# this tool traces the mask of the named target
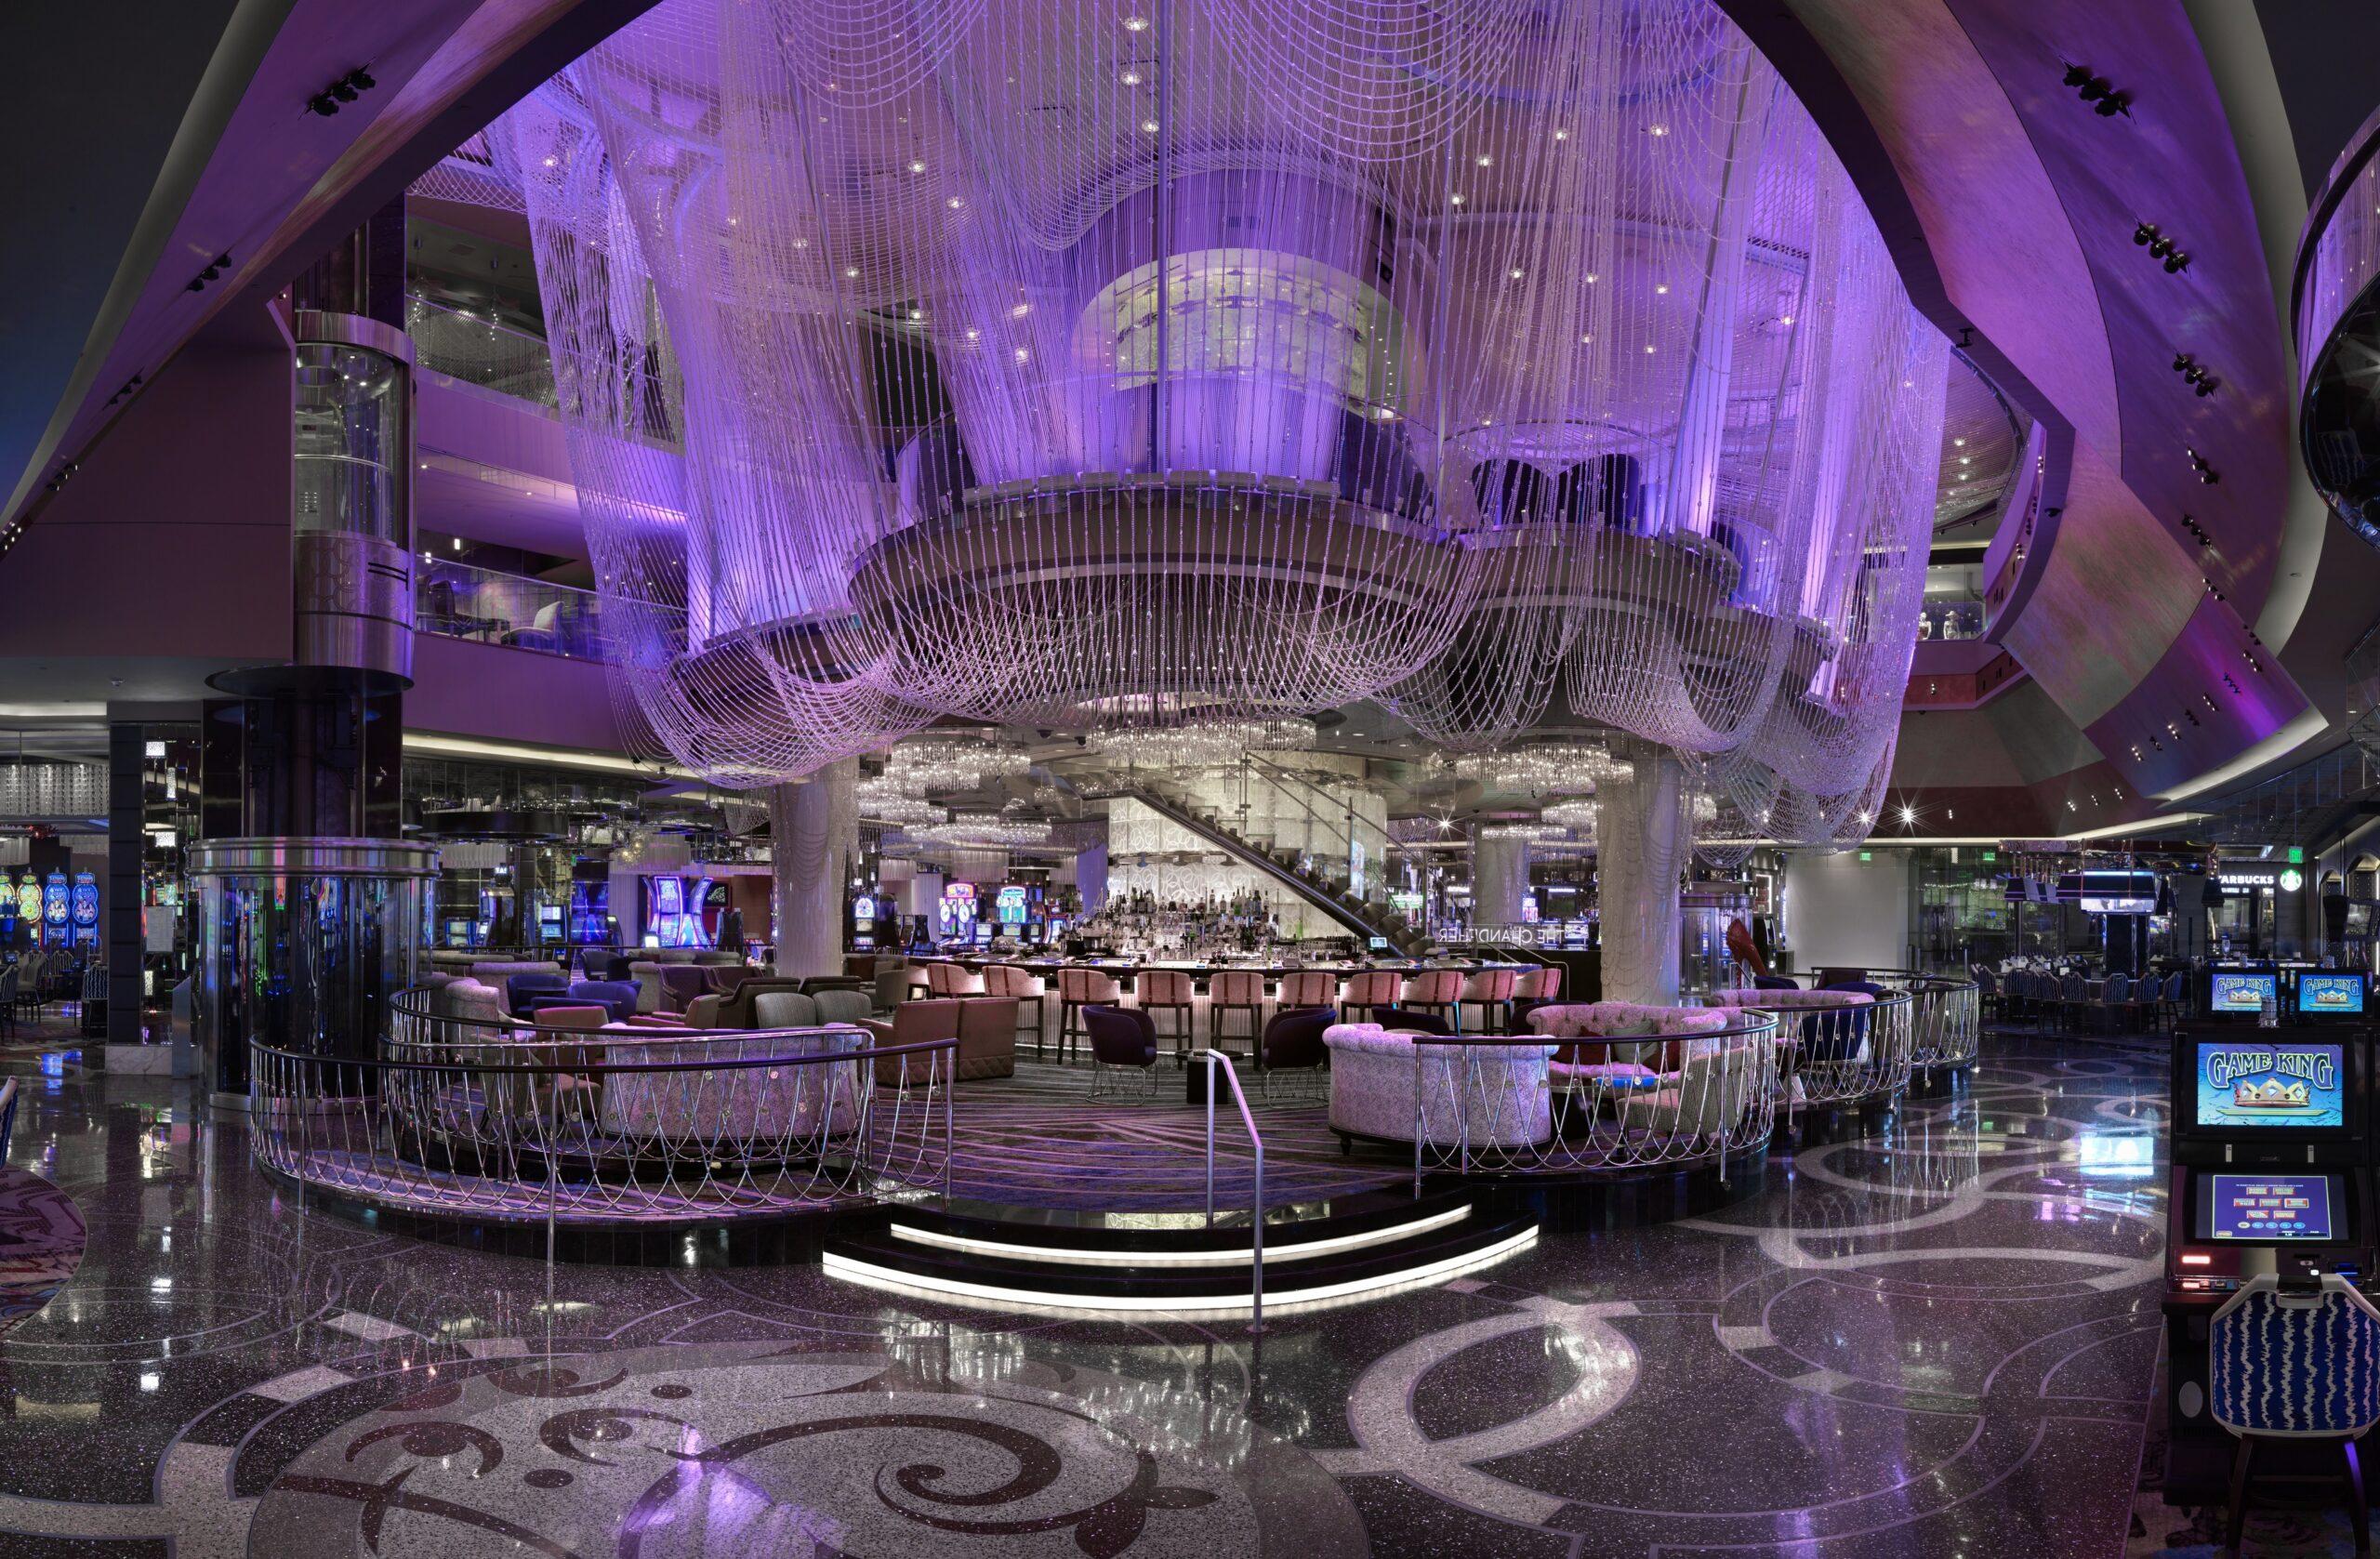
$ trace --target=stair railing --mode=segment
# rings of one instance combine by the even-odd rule
[[[1251,1205],[1251,1333],[1263,1332],[1264,1181],[1264,1146],[1230,1056],[1209,1047],[1195,1053],[1207,1067],[1206,1109],[1206,1224],[1211,1229],[1215,1214],[1216,1117],[1215,1104],[1217,1071],[1227,1080],[1252,1150],[1253,1176]]]

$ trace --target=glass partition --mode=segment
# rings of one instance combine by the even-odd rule
[[[611,645],[602,629],[600,598],[595,592],[458,563],[426,561],[416,573],[416,628],[419,631],[581,658],[610,659]]]
[[[426,932],[426,886],[436,866],[434,848],[395,840],[266,839],[203,841],[192,853],[192,873],[198,898],[198,981],[192,1011],[193,1028],[218,1103],[245,1103],[248,1093],[250,1044],[338,1059],[375,1059],[388,1024],[388,999],[415,980]]]

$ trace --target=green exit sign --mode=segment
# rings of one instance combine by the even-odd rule
[[[2288,861],[2292,864],[2303,864],[2305,857],[2303,847],[2289,847],[2287,852]]]
[[[1996,863],[1997,853],[1995,850],[1986,849],[1981,853],[1981,860],[1986,864]]]
[[[1862,862],[1869,862],[1872,860],[1872,851],[1862,850],[1858,853],[1858,859]]]

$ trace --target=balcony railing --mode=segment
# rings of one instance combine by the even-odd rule
[[[584,659],[614,659],[614,645],[603,630],[600,597],[594,592],[453,562],[430,561],[416,570],[415,625],[418,631]]]
[[[559,404],[548,344],[545,339],[415,295],[407,298],[406,324],[419,368],[550,408]]]
[[[407,296],[407,331],[414,344],[419,368],[557,411],[562,403],[547,339],[417,295]],[[659,446],[675,448],[680,441],[666,379],[654,363],[627,371],[631,382],[613,388],[630,426],[614,429]]]

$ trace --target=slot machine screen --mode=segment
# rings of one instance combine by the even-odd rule
[[[2344,1046],[2338,1043],[2256,1040],[2199,1040],[2195,1043],[2193,1123],[2200,1131],[2344,1130],[2347,1124]]]
[[[62,943],[67,937],[71,913],[68,880],[62,872],[51,872],[46,879],[44,887],[43,914],[46,930],[45,940],[52,944]]]
[[[2357,973],[2328,973],[2307,972],[2300,975],[2297,982],[2297,1011],[2306,1014],[2360,1015],[2365,1011],[2365,990],[2363,975]]]
[[[2213,1173],[2202,1177],[2197,1189],[2196,1236],[2209,1241],[2327,1242],[2334,1238],[2334,1178],[2324,1174],[2280,1175]]]
[[[2209,1011],[2214,1012],[2257,1014],[2266,1001],[2278,1002],[2278,976],[2271,972],[2215,971],[2210,977]]]
[[[71,892],[72,916],[77,942],[95,942],[98,938],[99,917],[99,891],[93,873],[86,871],[75,874]]]

